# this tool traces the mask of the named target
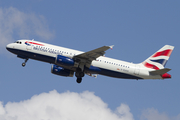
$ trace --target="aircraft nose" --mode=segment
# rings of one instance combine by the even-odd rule
[[[13,45],[12,44],[8,44],[6,47],[6,48],[9,52],[12,47],[13,49]]]
[[[10,47],[10,44],[9,43],[6,47],[7,51]]]

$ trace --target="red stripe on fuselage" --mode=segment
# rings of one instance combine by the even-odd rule
[[[45,46],[42,44],[41,44],[33,42],[29,42],[25,41],[28,43],[41,46]]]
[[[159,68],[157,66],[150,64],[146,62],[145,61],[144,66],[149,68],[158,70]]]
[[[171,55],[172,51],[171,49],[167,49],[169,50],[165,50],[160,52],[155,53],[152,57],[164,56],[168,56],[169,57]]]

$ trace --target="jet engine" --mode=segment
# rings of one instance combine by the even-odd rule
[[[56,65],[52,65],[51,69],[51,73],[62,76],[69,77],[73,77],[74,73],[75,72],[67,69],[65,69],[61,67]]]
[[[68,57],[60,55],[57,55],[55,63],[58,65],[72,66],[77,66],[77,63],[72,59]]]

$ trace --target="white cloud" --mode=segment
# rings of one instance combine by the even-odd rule
[[[8,102],[5,106],[0,100],[0,120],[134,120],[133,115],[130,111],[130,109],[128,105],[124,104],[122,104],[114,111],[111,110],[106,103],[105,103],[97,96],[95,96],[93,92],[86,91],[82,93],[68,92],[70,91],[63,93],[59,93],[55,90],[54,90],[47,93],[42,93],[38,95],[35,95],[31,98],[30,99],[18,102]],[[167,114],[163,113],[159,113],[157,109],[152,108],[148,108],[148,109],[142,111],[142,115],[140,116],[140,120],[180,120],[180,114],[174,117],[169,117]]]
[[[1,51],[3,48],[4,50],[7,43],[13,42],[17,39],[21,39],[25,38],[28,39],[28,38],[32,39],[32,36],[38,37],[46,40],[51,39],[53,36],[53,32],[50,31],[48,26],[44,17],[40,15],[36,15],[32,13],[25,13],[13,7],[9,7],[11,8],[4,8],[6,9],[0,8],[0,45]]]
[[[124,104],[122,104],[118,107],[116,112],[114,112],[109,109],[107,104],[102,101],[99,97],[94,95],[94,93],[86,91],[82,93],[67,92],[59,94],[56,90],[54,90],[47,93],[41,93],[43,94],[33,96],[31,99],[19,102],[10,102],[3,106],[1,101],[0,106],[0,120],[133,120],[133,117],[128,106]]]
[[[125,104],[121,104],[121,106],[117,108],[117,113],[121,119],[122,118],[124,120],[124,119],[127,120],[132,120],[133,118],[133,116],[131,112],[130,113],[130,108]]]
[[[178,116],[174,117],[170,118],[172,117],[170,117],[165,113],[159,113],[157,109],[151,108],[147,108],[149,109],[143,110],[141,117],[141,119],[139,120],[180,120],[180,113]]]

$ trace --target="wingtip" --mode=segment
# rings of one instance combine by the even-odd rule
[[[108,47],[112,48],[110,49],[113,49],[114,45],[112,45]]]

